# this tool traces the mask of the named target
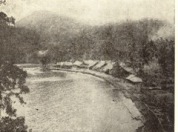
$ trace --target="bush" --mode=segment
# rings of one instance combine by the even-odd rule
[[[160,86],[161,82],[161,77],[160,79],[161,75],[161,68],[158,63],[159,62],[153,61],[155,62],[151,62],[147,65],[144,65],[142,77],[143,81],[145,85],[146,86],[150,86],[155,87]]]
[[[1,119],[0,122],[0,131],[3,132],[27,132],[27,126],[23,124],[25,124],[25,119],[22,117],[23,118],[19,117],[15,119],[9,118],[10,117],[5,117]]]

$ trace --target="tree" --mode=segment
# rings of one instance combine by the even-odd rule
[[[38,56],[40,60],[40,62],[42,65],[42,70],[45,70],[43,71],[47,70],[47,65],[50,61],[49,51],[47,50],[42,50],[38,52]]]
[[[25,85],[25,80],[27,76],[27,73],[21,69],[14,65],[13,56],[15,55],[7,51],[14,51],[13,47],[7,46],[9,44],[5,41],[4,37],[7,37],[8,34],[6,34],[9,30],[11,28],[9,25],[9,18],[5,13],[1,12],[0,13],[0,25],[1,33],[0,38],[1,36],[0,43],[1,48],[0,57],[0,112],[4,110],[8,116],[4,117],[1,114],[0,125],[0,131],[2,132],[6,132],[10,131],[11,132],[22,131],[26,131],[27,127],[24,123],[24,117],[17,117],[16,114],[16,109],[13,108],[12,103],[13,102],[11,97],[15,97],[19,99],[20,103],[25,103],[21,95],[21,94],[29,92],[29,88]],[[12,25],[16,22],[12,21]]]
[[[159,49],[158,56],[158,61],[162,69],[163,75],[166,77],[170,77],[174,78],[174,59],[175,61],[174,55],[175,51],[174,53],[174,48],[175,42],[172,40],[167,40],[161,39],[160,41],[161,45]]]
[[[3,117],[1,121],[0,119],[0,131],[3,132],[26,132],[27,126],[24,125],[25,121],[24,118],[20,117],[17,117],[17,119],[14,119],[7,117],[4,118]]]
[[[153,61],[154,56],[156,58],[158,50],[157,52],[157,48],[154,42],[152,40],[148,42],[144,45],[142,52],[143,52],[143,55],[142,55],[144,63],[147,64],[150,62],[148,61]]]

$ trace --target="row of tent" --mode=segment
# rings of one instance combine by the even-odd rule
[[[133,68],[126,66],[126,64],[121,62],[106,61],[90,60],[86,60],[82,61],[68,62],[61,62],[57,63],[56,67],[68,69],[88,69],[92,70],[106,73],[119,78],[124,78],[129,81],[133,83],[141,83],[142,81],[142,79],[136,76],[136,74]]]

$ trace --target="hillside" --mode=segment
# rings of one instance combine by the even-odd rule
[[[52,61],[68,60],[73,59],[92,59],[127,60],[132,60],[133,55],[136,59],[140,58],[141,53],[148,42],[152,40],[154,41],[162,37],[167,39],[174,38],[174,33],[172,30],[172,26],[163,21],[150,19],[145,19],[138,21],[126,21],[122,23],[109,24],[100,26],[90,26],[79,23],[75,20],[67,17],[57,15],[57,14],[47,11],[37,11],[30,15],[17,22],[16,26],[36,31],[39,35],[39,45],[41,45],[41,49],[48,48],[50,52]]]
[[[75,36],[79,31],[80,33],[81,25],[74,20],[70,18],[62,16],[59,16],[54,13],[47,11],[37,11],[22,19],[16,23],[16,26],[19,27],[23,27],[31,30],[35,30],[40,35],[41,43],[53,44],[53,45],[66,42],[69,38]]]

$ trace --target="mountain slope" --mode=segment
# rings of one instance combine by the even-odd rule
[[[40,34],[41,42],[46,44],[46,43],[50,44],[63,43],[67,41],[74,36],[80,32],[82,27],[78,22],[72,19],[67,17],[59,16],[57,14],[47,11],[37,11],[35,12],[29,16],[26,17],[16,23],[17,27],[24,27],[33,30],[38,31],[36,32]]]
[[[126,59],[131,58],[130,56],[137,58],[141,57],[141,53],[145,46],[149,41],[159,39],[160,37],[168,39],[172,36],[173,32],[167,29],[171,29],[166,22],[158,20],[149,19],[145,19],[137,21],[128,21],[121,23],[110,24],[99,26],[87,26],[77,22],[76,20],[66,17],[57,15],[57,14],[47,11],[37,11],[21,20],[17,23],[17,27],[27,28],[31,30],[35,30],[39,35],[39,44],[42,48],[40,49],[47,48],[50,50],[53,57],[56,61],[62,60],[77,59],[106,59],[113,60]],[[169,35],[165,36],[165,31]]]

